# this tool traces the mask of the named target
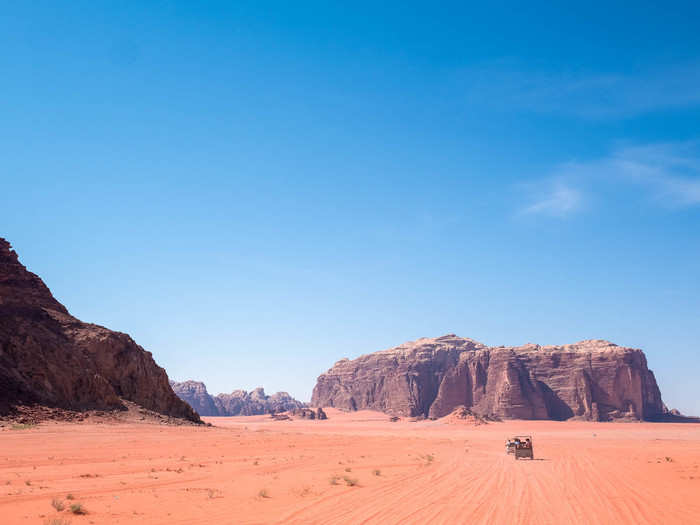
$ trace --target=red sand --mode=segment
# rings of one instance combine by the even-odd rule
[[[384,414],[363,411],[349,415],[328,409],[329,421],[272,421],[266,417],[207,418],[215,428],[177,427],[141,423],[101,424],[46,423],[28,430],[0,430],[0,524],[49,523],[57,517],[74,524],[152,523],[156,524],[329,523],[385,523],[622,524],[700,523],[700,425],[688,424],[549,422],[515,421],[477,426],[432,421],[391,423]],[[504,453],[504,440],[512,434],[533,434],[536,461],[514,460]],[[67,506],[78,501],[87,509],[87,515],[73,515]],[[59,513],[50,505],[55,497],[67,507]],[[342,476],[358,483],[348,487]]]

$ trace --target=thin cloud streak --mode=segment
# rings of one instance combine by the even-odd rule
[[[522,209],[522,213],[526,215],[535,215],[539,214],[557,217],[564,217],[579,210],[582,206],[582,193],[578,190],[560,181],[557,181],[552,184],[547,184],[550,188],[544,191],[540,190],[540,195],[536,197],[534,202]]]
[[[683,206],[691,206],[700,204],[700,149],[698,141],[676,144],[668,143],[645,146],[627,147],[615,153],[610,161],[611,168],[631,182],[636,182],[650,188],[656,199],[667,205],[676,207]]]
[[[530,184],[531,203],[521,208],[520,214],[543,215],[564,217],[582,209],[584,195],[603,194],[606,185],[625,185],[640,188],[648,193],[652,202],[667,208],[682,208],[700,205],[700,141],[669,143],[618,147],[607,157],[586,162],[571,162],[563,164],[556,168],[550,177]]]
[[[700,106],[700,63],[690,63],[660,69],[626,73],[592,74],[572,72],[552,72],[522,71],[504,64],[462,71],[459,76],[467,101],[474,105],[486,105],[498,110],[521,110],[540,113],[560,114],[595,120],[627,118],[655,111]]]

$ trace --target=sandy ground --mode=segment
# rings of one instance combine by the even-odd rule
[[[472,426],[441,421],[389,422],[386,415],[370,412],[344,414],[330,409],[328,421],[272,421],[265,417],[208,418],[216,427],[174,427],[143,423],[45,423],[31,429],[0,430],[0,523],[148,524],[351,523],[588,524],[700,524],[700,425],[688,424],[545,422],[519,421]],[[518,433],[533,434],[536,461],[516,460],[504,453],[504,439]],[[73,515],[68,505],[81,503],[88,514]],[[60,513],[51,506],[54,498],[66,507]]]

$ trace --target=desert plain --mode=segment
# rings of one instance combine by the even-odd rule
[[[275,421],[266,416],[204,418],[214,426],[172,426],[140,421],[113,422],[91,419],[81,423],[47,422],[28,428],[4,426],[0,431],[0,522],[4,524],[46,523],[97,524],[264,524],[268,523],[525,524],[685,524],[700,523],[700,425],[663,423],[609,423],[537,421],[504,421],[479,425],[457,420],[390,421],[387,415],[373,411],[343,412],[328,408],[328,421],[299,420]],[[535,460],[516,460],[504,451],[504,441],[513,434],[533,435]],[[79,503],[85,514],[73,514],[70,507]]]

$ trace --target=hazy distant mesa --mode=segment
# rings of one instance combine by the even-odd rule
[[[249,392],[242,390],[235,390],[229,394],[220,394],[213,396],[209,394],[203,382],[189,380],[182,382],[170,381],[170,385],[177,396],[188,404],[202,416],[244,416],[291,411],[305,407],[305,404],[293,398],[286,392],[280,392],[270,395],[266,395],[263,388],[259,387]]]

